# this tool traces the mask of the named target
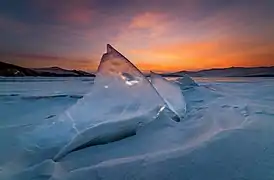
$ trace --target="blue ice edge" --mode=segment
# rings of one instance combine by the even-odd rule
[[[160,111],[160,108],[157,108],[147,114],[129,118],[130,119],[125,119],[116,121],[104,122],[96,125],[90,128],[86,129],[75,136],[71,141],[71,142],[64,146],[53,159],[54,161],[58,161],[70,153],[76,151],[92,146],[105,144],[121,140],[128,137],[135,135],[139,127],[140,127],[145,123],[149,123],[147,122],[149,114],[154,114]]]

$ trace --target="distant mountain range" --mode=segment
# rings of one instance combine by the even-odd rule
[[[242,67],[220,68],[216,69],[212,69],[197,71],[182,71],[170,73],[162,73],[163,76],[168,77],[175,77],[182,76],[186,74],[193,77],[274,77],[274,66],[272,67],[254,67],[250,68]],[[95,74],[94,74],[79,70],[69,70],[58,67],[40,68],[26,68],[11,64],[0,62],[0,76],[31,76],[54,77],[95,77]]]
[[[30,69],[32,68],[26,68],[15,65],[2,62],[0,62],[0,76],[32,76],[51,77],[95,77],[95,75],[94,74],[83,71],[77,70],[71,70],[63,69],[58,67],[40,68]]]
[[[166,73],[160,74],[166,77],[174,77],[183,76],[183,74],[187,74],[192,77],[274,77],[274,66],[270,67],[254,67],[250,68],[244,67],[240,67],[220,68],[212,69],[197,71],[182,71],[170,73]]]

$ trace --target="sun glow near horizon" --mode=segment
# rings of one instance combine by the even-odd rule
[[[28,0],[17,5],[21,12],[26,12],[22,15],[13,9],[14,5],[9,3],[0,7],[4,11],[0,15],[0,38],[4,40],[0,42],[0,60],[28,67],[42,67],[59,66],[63,68],[92,71],[96,70],[107,43],[111,44],[143,71],[167,71],[196,70],[237,66],[247,67],[262,66],[274,66],[274,24],[272,20],[274,16],[274,4],[255,1],[252,0],[248,3],[221,0],[217,2],[213,1],[204,2],[200,0],[194,1],[181,1],[177,0],[152,2],[134,1],[126,3],[118,3],[117,7],[112,3],[83,0],[78,2],[69,0],[55,4],[48,1],[43,4]],[[29,11],[34,8],[40,11]]]

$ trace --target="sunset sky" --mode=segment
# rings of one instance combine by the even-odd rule
[[[274,66],[274,0],[149,0],[21,0],[1,0],[0,5],[0,61],[12,63],[27,67],[42,67],[57,66],[70,69],[79,69],[93,71],[97,68],[100,58],[105,51],[107,42],[112,45],[142,70],[165,71],[196,70],[221,67],[242,66]]]

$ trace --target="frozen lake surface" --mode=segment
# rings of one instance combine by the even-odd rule
[[[268,78],[199,78],[195,79],[199,86],[188,88],[181,88],[186,102],[186,114],[183,120],[179,122],[171,121],[164,116],[162,116],[140,128],[136,135],[114,142],[100,145],[87,147],[70,153],[59,161],[53,161],[54,156],[60,149],[54,146],[58,139],[49,142],[44,139],[30,148],[29,144],[36,137],[31,137],[33,131],[39,126],[53,122],[63,113],[72,106],[91,90],[93,83],[93,78],[0,78],[0,136],[1,140],[0,157],[0,179],[21,180],[42,180],[46,179],[57,180],[70,180],[143,179],[150,180],[154,179],[215,180],[220,179],[224,180],[239,179],[256,180],[260,179],[273,180],[274,172],[274,79]],[[42,137],[56,134],[58,129],[54,132],[40,132]],[[98,106],[89,111],[97,111],[104,107]],[[176,79],[172,78],[168,80],[177,83]],[[63,136],[67,136],[59,132]]]

